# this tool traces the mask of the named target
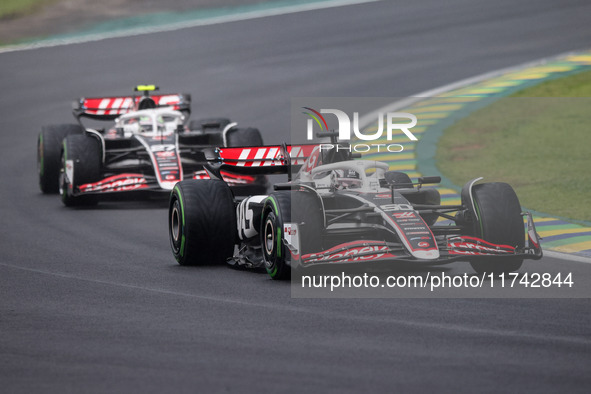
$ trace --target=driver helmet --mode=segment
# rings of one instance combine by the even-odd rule
[[[358,172],[350,169],[345,169],[343,170],[337,170],[337,182],[339,186],[346,189],[357,188],[361,188],[362,184],[362,180]]]
[[[145,133],[151,133],[154,131],[153,128],[153,121],[151,117],[149,116],[142,116],[139,118],[140,132]]]
[[[138,104],[138,108],[139,110],[148,109],[152,109],[156,108],[156,105],[155,100],[148,96],[145,96],[140,99]]]

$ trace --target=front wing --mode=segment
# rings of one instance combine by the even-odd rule
[[[527,219],[527,245],[522,248],[508,245],[494,244],[482,239],[471,236],[464,236],[438,237],[437,244],[440,254],[437,259],[422,259],[412,256],[401,243],[388,242],[380,240],[363,240],[343,243],[322,251],[300,255],[297,249],[292,246],[299,242],[284,242],[291,253],[292,265],[309,266],[323,264],[357,263],[368,262],[391,261],[421,263],[428,265],[438,265],[445,264],[460,260],[467,260],[472,261],[498,259],[518,258],[539,260],[543,254],[540,244],[540,239],[536,231],[534,222],[529,212],[524,214]]]
[[[83,184],[78,187],[73,191],[74,195],[99,194],[142,191],[165,192],[169,193],[171,189],[163,188],[154,175],[146,175],[139,173],[123,173],[105,177],[101,180],[96,182]],[[261,184],[261,186],[266,186],[266,181],[261,183],[261,178],[253,176],[228,173],[222,172],[222,176],[231,188],[243,188],[248,186]],[[209,177],[205,171],[198,171],[193,174],[191,179],[208,179]]]

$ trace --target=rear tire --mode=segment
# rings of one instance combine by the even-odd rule
[[[174,257],[180,265],[196,265],[225,263],[233,254],[237,229],[236,214],[232,192],[226,183],[220,180],[190,180],[182,181],[176,184],[171,194],[169,206],[169,236]]]
[[[68,135],[84,133],[84,128],[76,124],[61,124],[59,125],[53,125],[43,126],[37,141],[37,165],[39,182],[39,186],[42,192],[48,194],[54,194],[59,192],[59,177],[61,165],[61,152],[63,139]]]
[[[233,128],[227,132],[226,137],[226,142],[228,147],[242,147],[263,146],[263,140],[261,134],[259,130],[255,128]]]
[[[279,191],[270,195],[264,202],[262,213],[261,230],[261,242],[264,260],[265,269],[272,279],[281,280],[289,279],[291,275],[291,269],[288,263],[289,259],[289,249],[283,244],[283,224],[291,221],[291,191]]]
[[[521,207],[517,196],[512,187],[506,183],[486,183],[473,186],[473,195],[476,214],[479,220],[475,222],[474,235],[494,244],[501,244],[523,248],[525,243],[525,233],[523,220],[521,214]],[[524,258],[510,258],[492,257],[488,259],[469,262],[477,273],[506,273],[516,271],[521,267]]]
[[[78,187],[85,184],[100,181],[101,159],[101,148],[100,143],[97,138],[87,135],[69,135],[64,139],[61,157],[61,167],[59,179],[60,191],[62,202],[67,206],[93,205],[98,202],[96,195],[83,195],[79,196],[75,195]],[[73,179],[68,179],[66,166],[70,164],[73,166]]]
[[[241,147],[262,146],[264,145],[262,137],[259,130],[255,128],[233,128],[226,133],[226,141],[227,147]],[[250,195],[267,194],[268,184],[267,177],[263,175],[256,175],[254,182],[247,187],[238,187],[234,189],[237,195]]]
[[[291,278],[291,268],[297,269],[291,260],[291,253],[289,249],[284,243],[284,223],[298,223],[299,251],[300,255],[321,251],[322,245],[322,236],[324,229],[324,215],[321,203],[318,197],[311,192],[301,191],[279,191],[270,195],[264,202],[262,213],[261,230],[261,242],[266,272],[274,279],[281,280]]]

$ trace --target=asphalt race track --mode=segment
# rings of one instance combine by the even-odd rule
[[[291,299],[289,283],[274,282],[265,274],[233,270],[224,266],[188,268],[178,266],[172,257],[168,241],[165,203],[107,203],[92,209],[66,209],[56,196],[41,195],[36,180],[35,143],[41,124],[71,122],[70,101],[78,97],[129,93],[136,83],[156,83],[167,91],[185,91],[193,94],[193,116],[229,115],[241,124],[259,126],[268,144],[288,140],[290,97],[323,96],[402,97],[482,73],[589,46],[591,5],[588,1],[510,1],[432,0],[417,2],[379,2],[83,44],[0,54],[0,167],[2,171],[0,218],[0,382],[3,392],[227,392],[294,391],[359,392],[363,391],[528,392],[587,392],[591,384],[591,303],[589,299],[553,299],[552,288],[545,299]],[[572,272],[574,280],[591,276],[591,265],[546,257],[540,262],[525,262],[524,269],[530,272]],[[449,273],[469,271],[467,263],[455,263]]]

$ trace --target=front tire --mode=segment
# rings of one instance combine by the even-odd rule
[[[486,183],[473,186],[473,196],[477,219],[474,228],[474,235],[492,243],[508,245],[523,249],[525,242],[524,224],[521,214],[521,207],[517,196],[512,187],[506,183]],[[481,260],[476,260],[469,263],[477,273],[505,273],[517,271],[522,266],[523,258],[517,257],[504,258],[500,257],[492,257]]]
[[[102,160],[100,143],[97,138],[87,135],[69,135],[64,139],[62,148],[61,159],[61,168],[59,178],[60,192],[63,204],[67,206],[93,205],[98,202],[96,195],[76,195],[79,187],[84,184],[96,182],[100,179],[101,164]]]
[[[58,125],[53,125],[43,126],[37,140],[37,163],[39,186],[42,192],[46,194],[54,194],[59,192],[59,179],[61,164],[61,151],[64,138],[69,135],[76,134],[84,134],[84,128],[76,124],[62,124]]]
[[[177,183],[171,194],[169,206],[169,236],[174,257],[180,265],[197,265],[225,263],[233,254],[236,236],[236,215],[232,192],[226,183],[220,180],[188,180]]]

